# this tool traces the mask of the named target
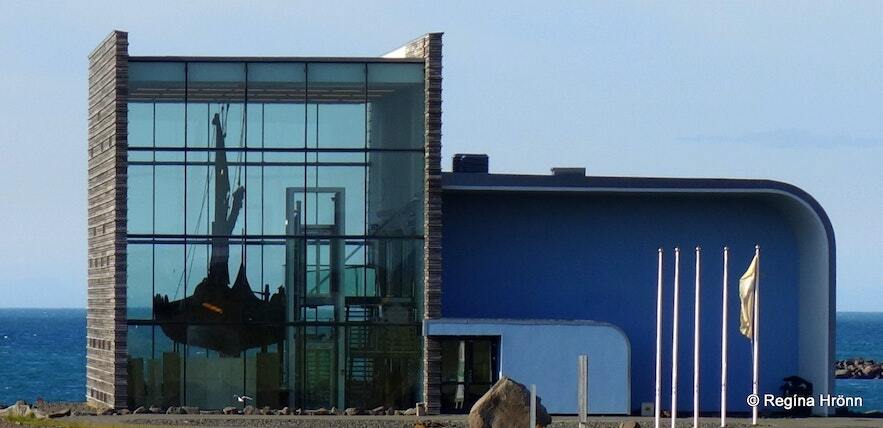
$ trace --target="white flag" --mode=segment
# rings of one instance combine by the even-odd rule
[[[740,332],[749,339],[753,339],[754,317],[755,293],[758,275],[757,266],[759,261],[757,255],[755,255],[746,271],[739,280],[739,292],[741,305],[740,316]]]

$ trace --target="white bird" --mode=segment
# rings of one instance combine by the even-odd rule
[[[233,397],[240,403],[245,403],[248,401],[253,401],[253,398],[252,398],[248,396],[241,396],[234,394]]]

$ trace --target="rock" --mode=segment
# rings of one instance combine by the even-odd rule
[[[625,421],[620,423],[619,428],[640,428],[640,424],[638,422],[634,421]]]
[[[385,410],[384,406],[379,406],[371,410],[371,414],[374,415],[380,415],[384,414],[384,410]]]
[[[330,414],[333,415],[337,415],[338,413],[338,409],[336,407],[332,407],[330,410]]]
[[[131,412],[129,409],[125,408],[124,409],[120,409],[118,412],[119,415],[127,415],[131,413]]]
[[[40,419],[48,419],[49,415],[45,412],[39,409],[31,409],[31,413],[33,418]]]
[[[29,417],[33,414],[33,410],[26,404],[22,401],[20,401],[15,404],[6,408],[7,409],[0,410],[0,416],[11,417]]]
[[[329,415],[331,414],[330,410],[327,409],[323,407],[319,409],[311,411],[307,411],[307,414],[316,415]]]
[[[148,409],[142,406],[140,406],[133,411],[132,410],[132,414],[143,414],[148,413]]]
[[[69,408],[65,408],[48,414],[49,418],[56,418],[67,417],[71,415],[71,409]]]
[[[200,414],[200,410],[199,407],[189,406],[184,406],[180,408],[181,414],[196,415]]]
[[[250,405],[247,405],[243,408],[242,413],[245,415],[253,415],[255,414],[255,410],[254,406]]]
[[[280,410],[280,414],[283,415],[290,415],[291,413],[291,412],[288,406],[284,407]]]
[[[416,408],[411,408],[404,410],[402,413],[402,415],[408,416],[412,416],[417,414]]]
[[[163,413],[162,409],[160,407],[154,406],[150,406],[148,409],[150,413],[158,414]]]
[[[348,416],[353,416],[361,414],[361,410],[357,408],[351,407],[345,409],[344,414]]]
[[[400,410],[395,410],[393,414],[396,416],[400,416],[404,414],[404,412]]]
[[[236,414],[238,413],[238,409],[236,407],[232,407],[228,406],[223,408],[222,413],[226,415],[231,415]]]
[[[529,420],[530,398],[530,393],[527,387],[507,377],[503,377],[492,386],[475,404],[472,408],[467,419],[469,428],[497,428],[521,426],[525,421]],[[537,395],[537,412],[536,419],[538,427],[545,427],[553,421]]]
[[[264,407],[260,409],[259,413],[262,415],[271,415],[272,413],[272,409],[268,406],[264,406]]]
[[[182,413],[180,408],[179,407],[171,406],[172,407],[168,407],[165,413],[168,414],[180,414]]]
[[[385,412],[385,413],[387,416],[391,416],[395,414],[395,410],[392,408],[387,408]]]
[[[116,413],[114,409],[112,408],[105,408],[101,410],[98,413],[99,416],[108,416],[115,415]]]

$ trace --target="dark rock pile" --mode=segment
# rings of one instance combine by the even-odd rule
[[[835,378],[840,379],[878,379],[883,378],[883,363],[878,363],[873,360],[866,360],[862,358],[851,359],[838,361],[834,363]]]

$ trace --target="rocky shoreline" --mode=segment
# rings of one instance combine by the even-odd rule
[[[834,373],[836,379],[879,379],[883,378],[883,363],[876,362],[871,359],[856,358],[844,360],[836,361],[834,365]]]

